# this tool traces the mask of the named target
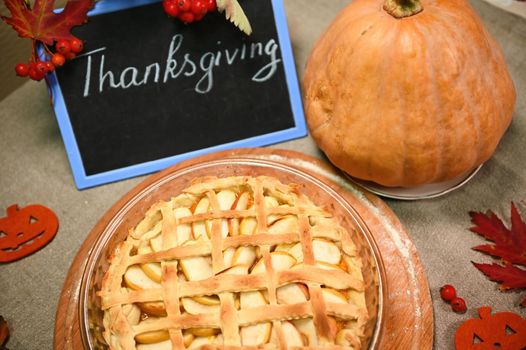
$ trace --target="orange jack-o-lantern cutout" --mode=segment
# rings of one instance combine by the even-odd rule
[[[465,322],[458,328],[455,337],[456,350],[491,350],[495,349],[504,350],[521,350],[526,348],[526,320],[514,313],[508,312],[497,313],[491,316],[491,307],[483,307],[478,309],[480,319],[472,319]]]
[[[20,209],[17,204],[7,207],[7,217],[0,218],[0,262],[8,262],[20,259],[39,250],[53,239],[57,232],[58,228],[58,219],[54,212],[47,208],[41,205],[30,205]]]

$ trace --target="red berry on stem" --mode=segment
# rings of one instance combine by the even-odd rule
[[[70,41],[70,48],[73,53],[79,53],[83,50],[84,46],[84,45],[83,41],[77,38],[75,38]]]
[[[205,15],[207,11],[207,7],[205,2],[200,0],[193,0],[191,11],[196,17],[203,16]]]
[[[202,5],[201,6],[202,11],[201,9],[201,12],[202,16],[206,15],[208,11],[208,7],[205,1],[203,0],[201,2]]]
[[[39,81],[43,79],[44,77],[44,73],[43,73],[34,67],[31,67],[29,70],[29,76],[32,80]]]
[[[185,23],[187,24],[193,22],[195,18],[194,14],[191,12],[184,12],[179,14],[179,19]]]
[[[467,308],[465,301],[461,298],[460,297],[456,297],[452,300],[451,301],[451,306],[453,310],[454,311],[458,313],[462,313],[466,312]]]
[[[51,61],[55,67],[59,67],[63,65],[64,64],[66,59],[65,59],[64,55],[63,55],[59,53],[56,53],[52,56]]]
[[[55,70],[55,65],[50,61],[46,61],[45,64],[47,72],[51,72]]]
[[[216,11],[217,7],[216,0],[205,0],[207,7],[207,11],[210,12]]]
[[[69,52],[65,55],[68,60],[74,59],[76,57],[76,53],[72,52]]]
[[[65,55],[71,51],[71,45],[69,41],[67,40],[60,40],[56,43],[55,47],[57,51],[58,52],[64,55]]]
[[[20,63],[22,64],[17,64],[15,68],[16,74],[21,77],[27,77],[29,73],[29,65]]]
[[[46,74],[47,72],[47,70],[45,62],[41,61],[37,61],[36,64],[35,68],[43,74]]]
[[[186,12],[191,10],[192,3],[191,0],[177,0],[177,5],[179,9],[180,12]]]
[[[450,302],[456,297],[456,291],[454,287],[451,285],[447,284],[443,286],[442,286],[440,290],[440,294],[441,298],[445,301]]]
[[[163,3],[163,7],[166,14],[172,17],[177,17],[177,16],[179,12],[178,4],[176,0],[164,0]]]

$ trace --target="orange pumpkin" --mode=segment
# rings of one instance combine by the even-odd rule
[[[334,164],[352,176],[384,185],[408,187],[452,179],[475,168],[490,158],[511,121],[516,97],[514,86],[498,44],[484,28],[482,22],[466,0],[354,0],[337,17],[316,44],[307,63],[304,79],[304,105],[310,132],[317,144]]]
[[[490,349],[513,350],[525,349],[526,345],[526,320],[516,314],[509,312],[502,312],[491,315],[491,307],[483,307],[478,309],[480,319],[472,319],[465,322],[457,329],[455,336],[455,345],[457,350],[479,350]]]

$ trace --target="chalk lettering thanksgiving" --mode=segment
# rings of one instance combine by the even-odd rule
[[[268,58],[268,62],[261,66],[250,79],[256,83],[262,83],[272,78],[276,72],[281,59],[277,57],[278,44],[273,38],[264,43],[259,42],[247,44],[243,44],[239,47],[234,49],[219,49],[203,53],[200,57],[196,57],[182,51],[184,37],[180,33],[172,37],[166,60],[164,63],[155,62],[141,68],[131,66],[119,71],[112,71],[106,62],[105,47],[87,53],[86,71],[83,96],[87,97],[94,93],[101,93],[110,89],[126,89],[143,85],[164,83],[182,76],[195,78],[194,92],[205,94],[211,91],[214,86],[214,68],[223,65],[231,65],[240,63],[247,60],[252,60],[262,57]],[[94,57],[98,58],[99,62],[94,62]],[[216,42],[220,46],[221,42]]]

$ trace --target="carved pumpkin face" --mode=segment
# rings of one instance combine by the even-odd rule
[[[491,307],[484,307],[477,310],[481,319],[472,319],[465,322],[458,329],[455,336],[456,350],[487,350],[498,349],[503,350],[522,349],[526,347],[526,320],[516,314],[509,312],[504,312],[491,315]]]
[[[30,205],[21,209],[15,204],[7,208],[7,217],[0,218],[0,262],[8,262],[20,259],[40,249],[53,239],[58,229],[58,220],[56,215],[49,209],[40,205]]]

